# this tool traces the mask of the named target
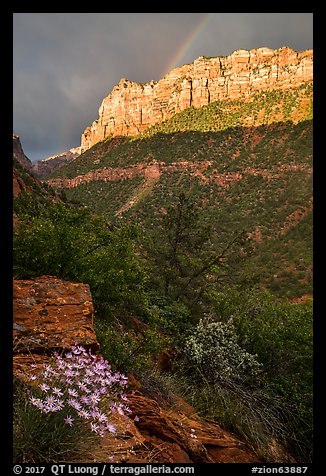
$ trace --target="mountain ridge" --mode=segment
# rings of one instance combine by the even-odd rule
[[[154,124],[164,121],[179,112],[192,106],[196,108],[227,97],[232,99],[241,98],[249,98],[254,92],[272,89],[287,89],[312,81],[313,67],[313,50],[298,52],[288,47],[284,47],[274,50],[264,47],[251,50],[237,50],[227,57],[209,57],[202,56],[193,62],[174,69],[157,82],[153,81],[143,84],[134,82],[123,78],[103,100],[99,110],[99,117],[89,126],[85,130],[81,138],[81,153],[96,143],[111,135],[116,136],[129,136],[138,134],[144,131]]]
[[[39,160],[34,163],[32,171],[35,176],[39,178],[42,178],[49,174],[53,171],[68,163],[76,158],[80,155],[80,147],[76,147],[68,150],[68,151],[53,155],[48,157],[44,159]]]

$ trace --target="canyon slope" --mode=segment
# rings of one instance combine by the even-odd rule
[[[202,216],[208,218],[215,228],[214,239],[221,246],[242,228],[254,244],[254,250],[244,267],[237,267],[245,284],[253,280],[281,297],[296,298],[312,293],[312,241],[311,237],[313,200],[312,185],[312,113],[313,91],[311,81],[292,88],[260,91],[245,100],[241,98],[216,101],[198,108],[190,107],[159,123],[154,124],[140,135],[111,137],[97,143],[69,164],[59,169],[46,178],[47,182],[69,200],[88,206],[94,212],[106,215],[110,220],[123,219],[140,223],[148,231],[159,227],[164,214],[180,193],[184,193],[200,207]]]
[[[81,151],[83,152],[98,142],[111,135],[116,136],[120,135],[129,136],[139,134],[155,124],[171,118],[175,114],[192,106],[196,108],[228,98],[233,99],[241,98],[246,100],[259,91],[267,91],[273,89],[290,89],[312,81],[313,71],[313,50],[298,52],[286,47],[275,50],[263,47],[249,51],[241,50],[234,51],[231,55],[224,57],[209,57],[201,56],[191,64],[187,64],[174,69],[157,82],[153,81],[145,84],[138,83],[122,78],[119,83],[103,101],[99,109],[99,117],[84,132],[81,139]]]

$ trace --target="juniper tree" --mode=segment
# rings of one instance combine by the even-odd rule
[[[174,204],[168,207],[167,211],[162,220],[161,225],[152,233],[149,243],[148,253],[154,281],[164,295],[171,298],[175,301],[183,301],[196,313],[204,302],[209,286],[221,283],[231,277],[230,264],[230,259],[234,252],[238,253],[244,242],[244,232],[239,232],[229,242],[218,247],[213,239],[213,235],[217,233],[212,224],[203,216],[201,208],[196,204],[194,200],[181,193]]]

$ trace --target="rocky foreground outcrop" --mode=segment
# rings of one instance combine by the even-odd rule
[[[112,91],[103,101],[99,109],[99,118],[84,130],[81,140],[81,153],[109,135],[117,136],[122,135],[131,136],[142,132],[152,125],[170,118],[173,115],[192,106],[196,108],[217,100],[241,98],[245,100],[258,91],[265,91],[273,89],[290,89],[313,80],[313,50],[298,52],[286,47],[275,50],[264,47],[251,50],[238,50],[225,57],[209,57],[201,56],[191,64],[187,64],[174,69],[157,82],[153,81],[145,84],[138,83],[122,78]]]
[[[140,384],[130,375],[130,392],[128,396],[130,409],[140,418],[138,422],[128,418],[129,429],[123,416],[116,414],[112,415],[118,431],[105,437],[94,447],[86,447],[82,462],[102,462],[113,461],[119,463],[143,463],[152,462],[163,463],[256,462],[260,461],[255,453],[242,442],[216,424],[199,418],[194,409],[177,396],[175,404],[164,408],[153,399],[144,395]],[[93,307],[89,285],[67,282],[52,276],[42,276],[37,278],[25,280],[14,280],[14,327],[13,334],[14,352],[13,367],[16,374],[22,374],[29,369],[31,364],[40,365],[48,361],[53,352],[60,349],[70,349],[77,341],[83,346],[94,351],[100,348],[93,327]]]

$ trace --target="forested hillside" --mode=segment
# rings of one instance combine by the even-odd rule
[[[195,109],[190,108],[134,137],[110,137],[96,144],[77,158],[54,172],[40,184],[19,166],[15,169],[16,179],[21,185],[14,198],[15,227],[14,234],[14,278],[23,279],[47,275],[89,285],[95,309],[94,325],[101,353],[115,370],[131,374],[145,395],[173,404],[180,396],[193,406],[201,417],[217,422],[243,440],[263,462],[312,462],[312,101],[312,85],[306,85],[283,91],[265,91],[246,101],[228,99]]]

